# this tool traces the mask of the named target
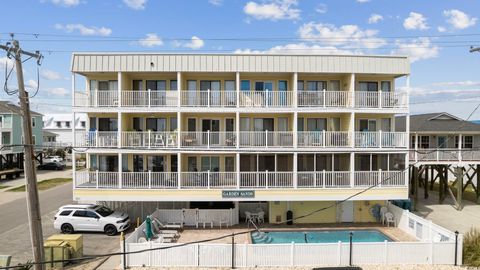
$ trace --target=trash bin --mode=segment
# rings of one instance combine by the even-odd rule
[[[290,210],[288,210],[286,214],[287,220],[287,225],[293,225],[293,212]]]
[[[56,234],[51,236],[46,240],[48,241],[52,240],[53,241],[57,240],[67,242],[72,249],[72,252],[71,257],[74,258],[78,258],[83,256],[83,235],[81,234]]]
[[[62,268],[66,265],[66,262],[52,262],[55,261],[61,261],[70,259],[71,248],[67,242],[59,240],[47,240],[44,244],[44,248],[45,260],[51,263],[47,263],[46,266],[47,269]]]

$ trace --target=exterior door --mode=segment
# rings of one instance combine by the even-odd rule
[[[210,144],[213,145],[217,145],[220,143],[219,142],[220,120],[216,119],[203,119],[202,121],[203,143],[206,144],[208,140],[207,135],[208,137],[207,131],[210,131]]]
[[[197,101],[197,90],[196,81],[194,80],[188,80],[187,83],[187,104],[191,106],[200,104]]]
[[[340,205],[341,209],[341,216],[340,218],[342,223],[352,223],[354,220],[354,202],[352,201],[345,201]]]

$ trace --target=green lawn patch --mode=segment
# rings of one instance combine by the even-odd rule
[[[0,189],[5,189],[10,187],[11,186],[5,185],[0,185]]]
[[[54,179],[49,179],[38,182],[37,185],[38,190],[46,190],[72,181],[72,178],[52,178]],[[24,192],[26,187],[24,186],[26,185],[24,185],[8,190],[10,192]]]

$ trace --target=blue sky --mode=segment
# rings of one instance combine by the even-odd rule
[[[313,1],[291,0],[193,0],[189,1],[117,0],[18,0],[3,6],[9,10],[0,17],[0,42],[4,43],[10,38],[8,33],[14,32],[25,50],[40,50],[46,56],[40,69],[40,92],[32,101],[32,108],[42,112],[67,112],[71,103],[71,92],[69,67],[72,51],[178,51],[256,53],[303,53],[409,54],[412,60],[411,88],[412,113],[446,111],[465,118],[480,101],[480,53],[473,54],[468,51],[470,45],[480,45],[480,1],[466,0],[449,1],[445,0],[333,0]],[[30,60],[25,67],[25,78],[29,86],[34,87],[37,80],[36,66]],[[0,53],[0,84],[4,83],[5,54]],[[1,91],[0,99],[15,100]],[[15,17],[19,13],[23,18],[19,24]],[[471,119],[480,119],[479,111]],[[403,86],[403,80],[399,80],[397,87]]]

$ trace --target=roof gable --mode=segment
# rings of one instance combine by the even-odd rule
[[[460,118],[445,112],[444,112],[428,119],[428,121],[437,120],[453,120],[462,121],[464,120]]]

